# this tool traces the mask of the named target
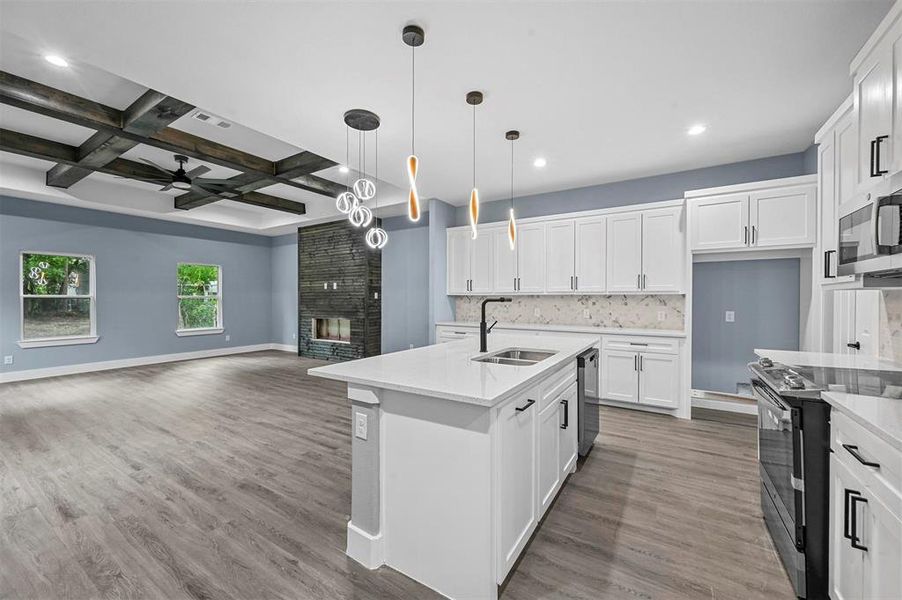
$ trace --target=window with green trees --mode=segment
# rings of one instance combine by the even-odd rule
[[[221,267],[216,265],[194,264],[179,264],[177,269],[178,289],[178,331],[222,328],[221,299]]]
[[[91,336],[95,335],[94,303],[93,256],[35,253],[21,253],[21,308],[22,312],[21,337],[23,341],[56,339]]]

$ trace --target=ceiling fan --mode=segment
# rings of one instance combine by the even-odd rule
[[[207,193],[224,194],[228,193],[229,180],[223,179],[201,178],[202,175],[210,171],[209,167],[201,165],[186,172],[184,166],[189,160],[187,156],[176,154],[173,158],[179,165],[176,170],[167,169],[148,159],[138,159],[166,175],[164,181],[169,180],[159,191],[167,191],[171,189],[176,189],[186,191],[193,189]]]

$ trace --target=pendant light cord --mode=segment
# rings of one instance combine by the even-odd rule
[[[350,172],[349,149],[349,133],[350,127],[346,124],[346,159],[345,163],[346,173],[346,191],[350,191],[350,182],[349,184],[350,176]]]
[[[374,133],[375,133],[375,153],[374,161],[375,159],[374,174],[374,186],[378,185],[378,129],[376,129]],[[375,206],[378,210],[379,199],[378,201],[378,192],[375,197]]]
[[[473,188],[476,189],[476,106],[477,105],[473,104],[473,170]]]
[[[415,156],[415,46],[411,46],[412,57],[411,64],[412,81],[411,92],[411,154]]]
[[[513,208],[513,198],[514,176],[514,141],[512,138],[511,143],[511,165],[510,188],[510,208]]]

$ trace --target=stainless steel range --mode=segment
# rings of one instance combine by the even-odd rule
[[[748,364],[752,377],[752,388],[758,404],[758,453],[761,482],[761,505],[766,525],[799,598],[827,598],[827,575],[828,561],[827,542],[828,520],[829,406],[819,399],[824,388],[791,367],[762,358],[759,362]]]

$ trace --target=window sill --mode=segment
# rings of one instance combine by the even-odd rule
[[[211,335],[220,334],[224,332],[224,328],[206,328],[202,329],[175,330],[176,336],[182,337],[204,335]]]
[[[78,336],[76,337],[50,338],[29,340],[21,340],[17,342],[18,346],[23,349],[48,347],[87,344],[91,344],[95,343],[99,340],[99,336]]]

